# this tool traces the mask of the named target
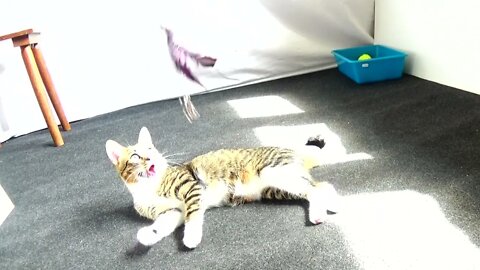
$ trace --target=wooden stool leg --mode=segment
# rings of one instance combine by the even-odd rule
[[[41,76],[44,84],[53,106],[61,123],[63,130],[67,131],[71,130],[70,124],[68,122],[59,99],[48,69],[47,69],[43,55],[38,45],[32,45],[32,49],[34,56],[36,62]]]
[[[29,45],[21,47],[21,52],[31,83],[41,110],[46,122],[51,135],[54,142],[55,146],[62,146],[64,142],[59,129],[56,123],[49,106],[48,100],[43,82],[37,66],[35,60],[31,47]]]

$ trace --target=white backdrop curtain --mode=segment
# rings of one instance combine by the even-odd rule
[[[69,121],[78,120],[140,104],[208,90],[219,90],[235,86],[335,67],[335,63],[331,53],[333,49],[373,43],[374,0],[256,0],[234,1],[215,0],[137,1],[98,1],[88,0],[75,2],[50,0],[42,1],[1,1],[0,35],[28,28],[34,28],[42,33],[40,44]],[[11,42],[3,41],[0,45],[0,141],[46,127],[32,91],[18,48],[13,48]],[[164,34],[161,30],[161,25],[173,30],[178,43],[192,50],[218,59],[214,68],[198,70],[198,75],[206,89],[191,83],[176,72],[169,58]]]

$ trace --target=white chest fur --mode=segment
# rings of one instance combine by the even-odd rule
[[[182,203],[176,199],[174,199],[163,197],[157,195],[158,182],[152,181],[152,179],[146,178],[140,180],[134,184],[128,184],[127,187],[132,195],[135,205],[144,206],[154,206],[161,207],[166,209],[173,208],[177,208],[182,209]]]
[[[247,183],[242,183],[241,181],[237,181],[235,184],[235,189],[234,196],[242,197],[247,198],[251,200],[256,200],[260,199],[262,191],[267,186],[259,179],[254,179],[254,181],[250,181]]]

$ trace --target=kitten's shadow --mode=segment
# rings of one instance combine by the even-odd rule
[[[94,226],[99,228],[104,227],[110,227],[119,220],[125,220],[125,218],[130,221],[139,224],[146,225],[152,223],[148,219],[141,217],[134,209],[133,205],[129,204],[124,205],[115,207],[107,206],[100,207],[97,205],[90,207],[92,208],[87,207],[81,208],[84,213],[80,215],[87,217],[83,223],[86,226]],[[134,246],[127,249],[125,253],[125,257],[129,259],[133,259],[147,254],[151,247],[143,245],[137,241]],[[98,212],[98,208],[103,209]]]
[[[177,244],[177,249],[181,252],[188,252],[194,250],[187,247],[183,244],[184,228],[186,226],[182,225],[181,225],[173,232],[173,236]]]
[[[133,205],[125,205],[123,206],[100,212],[102,213],[100,214],[105,215],[113,217],[114,219],[119,218],[126,218],[130,221],[137,223],[147,224],[151,222],[151,221],[139,215],[134,208]]]
[[[125,257],[128,259],[134,259],[143,256],[147,254],[151,248],[151,246],[146,246],[140,243],[141,242],[136,242],[136,244],[132,247],[126,250]]]
[[[135,245],[130,248],[126,250],[125,257],[128,259],[135,259],[141,257],[145,255],[151,250],[152,246],[146,246],[137,241],[136,241]],[[182,252],[188,252],[193,250],[186,247],[183,243],[182,239],[183,237],[184,225],[182,225],[176,229],[172,234],[174,238],[177,245],[178,250]]]
[[[310,226],[312,224],[309,222],[308,215],[308,203],[307,201],[299,200],[286,200],[266,199],[262,199],[259,203],[264,205],[289,206],[298,206],[302,208],[304,212],[305,224],[306,226]]]
[[[148,219],[139,215],[134,208],[132,204],[131,206],[128,206],[116,209],[115,214],[120,215],[122,215],[130,220],[138,223],[147,224],[151,223],[152,222]]]
[[[267,199],[263,199],[258,203],[269,205],[274,205],[295,206],[299,206],[303,209],[304,213],[304,218],[305,226],[317,226],[317,224],[312,224],[309,219],[309,213],[308,209],[309,205],[308,201],[304,200],[283,200]],[[327,215],[333,215],[337,213],[327,210]]]
[[[308,213],[308,202],[301,200],[269,200],[265,199],[259,202],[254,202],[257,203],[267,205],[299,206],[303,209],[304,213],[305,221],[305,226],[318,226],[309,222]],[[152,246],[146,246],[138,242],[134,246],[128,249],[126,253],[126,257],[132,259],[146,255],[150,250]],[[193,250],[187,247],[183,244],[184,225],[182,225],[175,229],[175,230],[172,234],[177,245],[177,249],[181,252],[189,252]],[[132,207],[128,208],[119,208],[117,212],[124,215],[132,220],[139,222],[149,223],[150,221],[144,218],[140,217]],[[336,214],[335,212],[327,211],[327,214],[330,215]]]
[[[267,205],[295,205],[302,206],[306,215],[308,214],[308,202],[304,201],[294,200],[266,200],[266,199],[259,202],[248,203],[251,204],[255,204],[255,203]],[[183,243],[184,229],[185,225],[180,225],[172,234],[177,244],[177,247],[180,252],[189,252],[195,249],[193,249],[186,247]],[[309,222],[308,216],[307,215],[306,217],[305,222],[307,226],[313,225]],[[237,206],[232,208],[232,211],[234,211],[236,207],[243,207],[241,206]]]

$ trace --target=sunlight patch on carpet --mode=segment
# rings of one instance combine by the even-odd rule
[[[14,205],[1,185],[0,186],[0,226],[4,222],[10,213],[14,208]]]
[[[349,153],[343,144],[341,138],[324,123],[320,123],[314,124],[288,126],[266,126],[255,128],[254,132],[256,136],[264,146],[277,146],[303,150],[308,138],[313,136],[320,135],[325,139],[325,145],[319,157],[323,164],[331,164],[347,162],[359,160],[363,160],[374,159],[371,155],[363,152],[353,153]],[[314,149],[311,151],[318,151],[318,149]]]
[[[339,226],[352,252],[359,261],[363,269],[416,269],[420,270],[431,269],[480,269],[480,249],[470,241],[469,237],[447,219],[437,201],[431,196],[409,190],[399,191],[357,194],[343,197],[343,204],[342,211],[331,217],[331,222]]]
[[[305,112],[293,104],[289,101],[279,96],[271,95],[269,96],[264,96],[248,98],[231,100],[227,101],[230,106],[234,108],[240,118],[248,118],[267,117],[301,113]]]

